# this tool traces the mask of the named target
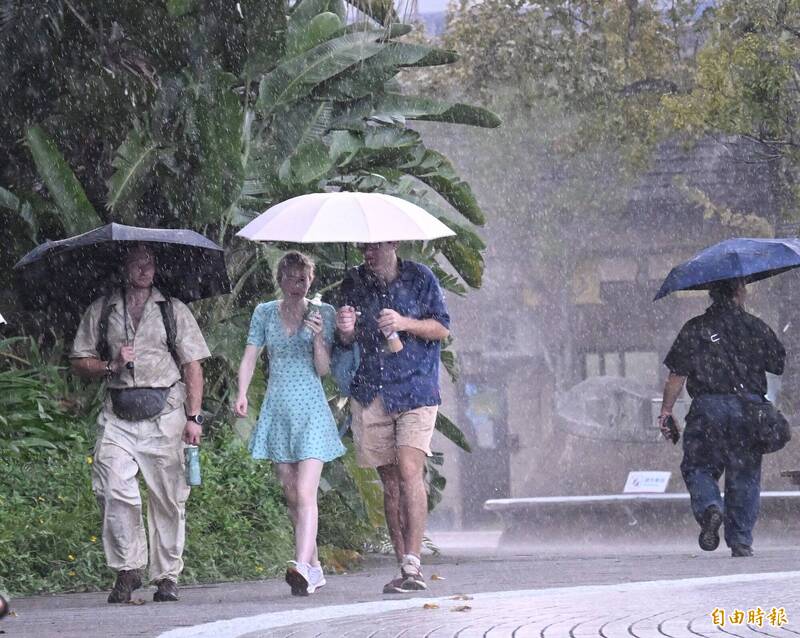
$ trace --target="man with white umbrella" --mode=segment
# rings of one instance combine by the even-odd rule
[[[401,593],[427,589],[420,567],[420,552],[427,514],[427,497],[424,482],[424,470],[440,401],[438,382],[440,342],[449,335],[449,317],[438,280],[427,266],[397,258],[397,241],[426,241],[456,234],[443,223],[412,202],[381,193],[329,192],[302,195],[274,205],[236,234],[251,240],[308,243],[360,243],[366,263],[348,272],[340,288],[344,305],[337,311],[337,343],[345,348],[358,344],[358,368],[347,392],[351,396],[352,425],[359,464],[377,468],[384,486],[384,503],[389,532],[402,573],[383,588],[386,593]]]
[[[437,278],[427,266],[397,258],[397,242],[379,242],[361,245],[366,263],[349,272],[342,283],[341,294],[345,304],[337,312],[337,338],[344,347],[357,342],[360,352],[360,362],[351,387],[352,426],[358,462],[362,467],[376,467],[383,483],[385,513],[391,539],[400,568],[400,576],[385,584],[384,593],[405,593],[427,589],[420,566],[420,552],[427,515],[427,497],[424,482],[425,457],[431,454],[430,445],[440,402],[438,379],[441,341],[449,335],[450,320]]]

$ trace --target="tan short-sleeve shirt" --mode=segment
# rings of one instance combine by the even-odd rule
[[[138,329],[134,330],[131,318],[127,318],[127,334],[134,348],[135,360],[134,370],[124,370],[109,379],[108,387],[115,388],[140,387],[168,387],[180,380],[181,374],[167,346],[166,331],[158,303],[166,299],[155,286],[145,305]],[[209,357],[210,353],[197,323],[188,307],[178,299],[172,298],[172,306],[176,321],[176,353],[182,365]],[[99,323],[105,300],[101,298],[92,303],[84,314],[74,340],[71,358],[98,357]],[[126,339],[121,292],[117,290],[109,300],[109,305],[113,306],[108,318],[108,341],[111,358],[116,358]]]

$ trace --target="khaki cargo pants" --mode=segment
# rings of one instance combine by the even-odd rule
[[[150,552],[150,580],[154,582],[166,577],[176,581],[183,568],[182,556],[185,537],[185,505],[190,492],[185,480],[182,436],[186,422],[183,406],[185,395],[184,384],[178,383],[172,389],[163,413],[155,418],[138,421],[126,421],[116,416],[111,409],[110,398],[106,400],[98,419],[97,443],[94,451],[92,485],[103,517],[102,539],[108,566],[115,571],[141,569],[148,565],[148,539]],[[142,502],[137,474],[142,476],[148,488],[147,511],[149,533],[146,538],[142,514]]]

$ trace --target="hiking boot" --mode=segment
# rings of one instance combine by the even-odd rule
[[[294,561],[289,561],[285,576],[285,580],[290,586],[292,595],[299,596],[305,596],[309,595],[309,568],[308,564]]]
[[[394,594],[411,593],[412,590],[406,589],[404,588],[404,584],[406,580],[405,576],[401,576],[393,579],[383,587],[383,594]]]
[[[132,592],[142,586],[142,581],[138,570],[122,570],[118,572],[114,586],[107,599],[107,603],[126,603],[130,601]]]
[[[404,579],[402,586],[403,590],[408,592],[413,591],[422,591],[427,590],[427,586],[423,577],[420,564],[418,560],[410,560],[406,559],[401,566],[401,574]]]
[[[742,544],[733,544],[731,547],[731,553],[732,557],[753,557],[753,551],[751,546]]]
[[[700,548],[705,551],[713,551],[718,547],[720,540],[719,529],[723,521],[723,516],[719,508],[715,505],[711,505],[703,512],[701,523],[701,531],[698,540]]]
[[[315,593],[315,591],[326,585],[326,581],[323,570],[321,566],[315,566],[311,565],[308,570],[308,583],[307,592],[310,594]]]
[[[152,597],[155,602],[176,602],[179,600],[178,589],[176,582],[168,578],[164,578],[156,582],[157,590]]]

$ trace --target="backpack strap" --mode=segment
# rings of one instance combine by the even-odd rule
[[[166,335],[167,347],[177,366],[180,372],[182,368],[177,352],[176,344],[177,336],[177,326],[175,318],[172,300],[171,296],[166,296],[164,301],[158,303],[165,329]]]
[[[96,346],[96,350],[101,361],[109,361],[111,356],[108,340],[108,323],[109,317],[114,307],[110,302],[111,294],[107,294],[103,299],[103,304],[98,324],[98,340]]]

